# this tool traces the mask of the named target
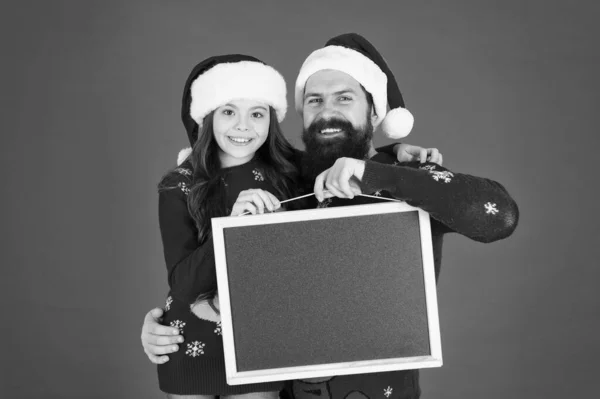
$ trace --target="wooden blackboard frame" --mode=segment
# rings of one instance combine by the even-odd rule
[[[429,368],[442,366],[442,356],[432,242],[429,214],[422,210],[408,205],[402,201],[383,203],[283,212],[237,217],[212,218],[212,226],[221,316],[224,351],[227,380],[228,384],[233,385],[256,383],[270,381],[301,379],[339,375],[358,374],[396,370]],[[247,371],[239,371],[236,365],[235,347],[231,309],[224,230],[233,227],[261,226],[266,224],[283,223],[374,215],[411,211],[417,211],[419,216],[420,236],[429,337],[430,355],[424,356],[348,362]]]

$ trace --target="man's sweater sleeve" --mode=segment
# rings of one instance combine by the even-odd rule
[[[394,147],[397,145],[401,144],[401,142],[397,142],[384,146],[375,148],[375,151],[379,153],[385,153],[390,155],[394,158],[396,159],[397,155],[394,151]]]
[[[453,231],[480,242],[491,242],[505,238],[512,234],[518,223],[519,211],[515,202],[502,185],[492,180],[453,172],[434,163],[419,164],[418,162],[404,163],[398,166],[383,164],[372,161],[366,161],[365,170],[360,184],[363,193],[370,193],[380,190],[386,190],[396,198],[404,201],[429,213],[431,217],[439,222],[449,231]]]
[[[171,289],[171,295],[178,299],[187,303],[193,303],[199,294],[208,292],[216,287],[216,274],[212,236],[200,245],[197,240],[197,231],[194,221],[188,211],[186,196],[179,187],[174,189],[162,190],[159,194],[159,222],[165,258],[168,274],[168,282]]]

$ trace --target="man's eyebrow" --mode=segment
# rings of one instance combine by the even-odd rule
[[[350,88],[346,88],[348,89],[341,90],[334,93],[334,95],[339,95],[347,93],[356,94],[356,91]]]
[[[304,98],[316,96],[320,96],[322,95],[321,93],[309,92],[304,94]]]
[[[351,88],[345,88],[345,89],[334,92],[333,95],[339,95],[349,93],[353,94],[357,94],[355,90]],[[305,93],[304,98],[306,98],[316,96],[322,96],[322,93],[308,92],[309,93]]]

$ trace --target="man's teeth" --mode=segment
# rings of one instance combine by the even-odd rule
[[[321,130],[321,133],[326,134],[334,133],[338,133],[342,131],[341,129],[335,128],[329,128]]]
[[[241,138],[228,136],[229,139],[235,142],[240,143],[247,143],[253,140],[250,138]]]

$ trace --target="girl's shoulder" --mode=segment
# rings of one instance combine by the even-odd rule
[[[187,161],[168,171],[163,177],[158,185],[159,192],[163,192],[177,189],[181,191],[186,195],[188,194],[192,183],[193,170],[190,162]]]

